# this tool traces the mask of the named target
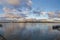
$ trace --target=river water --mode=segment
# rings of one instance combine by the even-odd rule
[[[5,38],[8,40],[56,40],[56,39],[59,40],[60,40],[59,38],[60,36],[60,31],[56,30],[53,30],[52,26],[53,27],[55,25],[60,25],[60,23],[18,23],[20,26],[21,27],[23,28],[18,28],[20,27],[16,26],[15,29],[12,27],[14,30],[14,31],[10,33],[12,34],[8,34],[5,32],[6,33],[8,37]],[[9,31],[8,29],[7,33]],[[8,24],[7,23],[7,25],[8,25]],[[11,30],[12,30],[12,29],[11,28]],[[57,38],[58,38],[59,39],[57,39]]]

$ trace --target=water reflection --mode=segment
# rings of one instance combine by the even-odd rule
[[[11,24],[9,23],[6,25],[5,26],[3,29],[4,29],[4,33],[5,37],[9,40],[55,40],[58,36],[59,38],[60,32],[56,30],[51,29],[53,28],[51,27],[54,25],[59,25],[60,23],[55,24],[57,23],[13,23]],[[7,26],[8,25],[10,26]]]

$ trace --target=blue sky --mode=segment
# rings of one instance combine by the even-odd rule
[[[15,2],[13,1],[10,3],[10,1],[8,0],[8,2],[6,2],[6,0],[0,0],[0,14],[2,14],[6,12],[2,9],[6,7],[6,8],[10,8],[10,10],[16,9],[15,10],[20,11],[22,10],[22,12],[26,11],[25,9],[27,8],[28,10],[27,12],[28,14],[25,14],[25,15],[28,15],[29,17],[37,17],[38,18],[39,17],[39,18],[41,18],[40,16],[38,16],[38,17],[37,16],[33,16],[34,14],[33,11],[38,10],[43,12],[51,12],[51,11],[56,11],[56,10],[59,10],[60,11],[60,0],[22,0],[22,2],[20,2],[21,0],[19,0],[19,4],[17,3],[18,1],[16,3],[12,3],[12,2]],[[37,14],[39,15],[38,13]],[[11,11],[10,11],[11,12]],[[30,14],[29,14],[30,13]],[[47,14],[46,14],[47,15]],[[42,18],[43,18],[43,17]]]
[[[33,7],[46,11],[53,11],[60,10],[60,0],[33,0]]]

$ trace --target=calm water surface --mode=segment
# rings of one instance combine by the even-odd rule
[[[4,32],[2,31],[2,35],[3,33],[7,34],[6,36],[7,36],[6,39],[8,39],[8,40],[55,40],[60,37],[60,31],[57,30],[54,30],[52,28],[53,25],[60,25],[60,23],[18,23],[19,24],[19,26],[13,27],[10,28],[13,32],[11,32],[8,34],[9,30],[8,31],[4,31]],[[12,28],[14,28],[12,29]],[[7,27],[8,28],[8,27]],[[1,29],[1,28],[0,28]],[[5,29],[6,29],[6,28]],[[13,30],[14,29],[14,30]],[[1,31],[0,32],[1,32]]]

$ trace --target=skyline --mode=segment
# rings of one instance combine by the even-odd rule
[[[27,17],[27,18],[48,18],[48,14],[47,14],[48,12],[55,12],[55,11],[60,11],[60,5],[59,5],[60,4],[60,0],[0,0],[0,17],[2,13],[3,15],[7,13],[12,13],[12,14],[20,15],[20,16]],[[42,15],[44,15],[44,12],[46,12],[45,17],[43,16]],[[56,14],[53,14],[56,15],[57,13]],[[41,15],[41,14],[43,14]],[[51,15],[53,15],[51,14]],[[41,13],[42,12],[42,13]],[[59,14],[60,14],[60,13]]]

